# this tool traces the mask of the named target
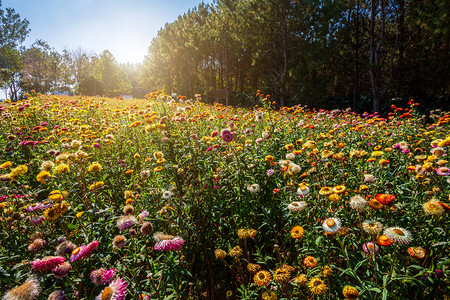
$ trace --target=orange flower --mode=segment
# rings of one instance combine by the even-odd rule
[[[316,260],[315,258],[311,256],[307,256],[303,261],[304,265],[308,268],[313,268],[317,266],[318,264],[317,258]]]
[[[291,232],[291,237],[295,239],[301,238],[304,234],[304,230],[302,226],[295,226],[291,229],[290,234]]]
[[[386,247],[391,245],[395,242],[394,241],[385,235],[381,235],[377,238],[377,241],[381,246],[385,246]]]
[[[254,279],[255,284],[261,287],[268,285],[271,279],[271,276],[269,272],[265,270],[262,270],[255,274]]]
[[[391,205],[396,199],[395,195],[389,194],[377,194],[376,196],[376,200],[380,203],[384,205]]]

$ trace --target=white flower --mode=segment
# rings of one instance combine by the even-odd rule
[[[310,193],[310,188],[308,186],[304,185],[300,185],[298,189],[297,190],[297,194],[302,197],[305,196]]]
[[[326,233],[335,233],[340,230],[341,226],[341,223],[340,219],[336,218],[328,218],[323,222],[322,227]]]
[[[358,195],[354,195],[356,196],[351,197],[349,202],[349,206],[353,209],[356,210],[361,213],[362,212],[363,212],[367,204],[367,201],[362,197]]]
[[[255,183],[255,184],[250,185],[247,187],[248,191],[252,193],[256,193],[260,190],[260,186],[259,185]]]
[[[291,162],[288,166],[289,170],[289,174],[291,175],[298,174],[301,170],[300,166],[296,164]]]
[[[410,232],[403,228],[399,227],[390,227],[386,229],[385,229],[383,233],[395,242],[401,244],[409,244],[412,240],[412,236]]]
[[[290,153],[286,154],[286,159],[291,160],[293,160],[295,158],[295,154],[293,153]]]
[[[288,205],[288,209],[293,212],[298,212],[304,210],[307,206],[307,202],[303,201],[299,201],[297,202],[293,202]]]
[[[167,200],[171,198],[173,195],[173,193],[169,191],[164,191],[162,195],[163,198]]]

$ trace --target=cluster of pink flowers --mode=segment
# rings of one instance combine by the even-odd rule
[[[41,259],[36,259],[30,263],[33,270],[40,271],[49,271],[61,264],[65,261],[65,258],[61,256],[48,256]]]

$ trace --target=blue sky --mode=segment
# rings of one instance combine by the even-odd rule
[[[118,62],[123,63],[128,62],[135,63],[142,62],[147,53],[148,47],[160,28],[166,23],[171,23],[179,16],[201,3],[212,3],[213,0],[97,0],[2,0],[2,8],[11,7],[19,13],[22,18],[26,18],[30,23],[29,27],[31,31],[24,45],[29,46],[37,39],[43,39],[58,51],[65,49],[73,50],[79,48],[93,51],[98,54],[107,49],[113,54]]]

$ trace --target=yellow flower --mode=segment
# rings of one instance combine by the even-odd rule
[[[285,149],[289,151],[291,151],[295,149],[295,146],[292,144],[287,144],[289,145],[285,145]]]
[[[47,171],[42,171],[36,176],[36,180],[43,184],[46,184],[49,179],[50,179],[51,175],[52,174]]]
[[[157,159],[156,163],[158,164],[162,164],[167,161],[163,158],[158,158],[160,159]]]
[[[50,207],[45,210],[44,215],[46,221],[54,221],[58,220],[61,216],[61,215],[58,210],[59,209],[53,208],[55,207]]]
[[[21,165],[17,167],[13,169],[12,169],[10,174],[9,177],[13,179],[17,179],[19,175],[20,176],[23,175],[28,172],[28,167],[25,165]]]
[[[95,162],[89,166],[88,171],[91,172],[95,172],[97,173],[101,171],[102,170],[102,166],[97,162]]]
[[[346,299],[350,299],[353,300],[358,298],[359,296],[359,292],[356,288],[352,286],[346,285],[343,289],[342,293]]]
[[[295,239],[301,238],[304,234],[304,230],[302,226],[295,226],[291,229],[290,234],[291,232],[291,237]]]
[[[156,151],[158,152],[155,152],[153,156],[154,156],[155,159],[163,158],[164,156],[164,154],[160,151]]]
[[[332,188],[334,189],[332,189],[335,194],[341,194],[345,192],[346,188],[344,185],[339,185],[334,187]]]
[[[158,166],[154,168],[154,171],[157,172],[161,172],[164,168],[162,166]]]
[[[79,211],[76,215],[77,218],[81,218],[81,216],[82,216],[84,212],[82,210],[80,213]]]
[[[333,193],[333,189],[329,187],[325,187],[327,186],[324,187],[323,186],[319,192],[319,194],[323,196],[327,196]]]
[[[58,190],[54,190],[49,193],[48,197],[50,200],[59,202],[63,200],[68,197],[68,193],[69,192],[65,191],[62,192]]]
[[[274,273],[273,278],[275,282],[282,284],[284,284],[288,282],[290,278],[290,271],[285,268],[279,268],[274,271]]]
[[[308,287],[310,291],[313,295],[323,295],[325,292],[327,288],[327,287],[322,280],[318,277],[315,277],[311,279],[308,284]]]
[[[64,163],[60,163],[57,167],[56,165],[54,172],[53,170],[53,174],[58,175],[63,173],[64,172],[69,172],[70,170],[69,166],[68,165]]]
[[[373,151],[371,155],[373,157],[380,157],[385,153],[382,151]]]
[[[6,162],[1,165],[0,164],[0,169],[7,169],[11,167],[12,165],[13,164],[9,161]]]
[[[98,182],[96,182],[90,185],[89,189],[92,191],[102,187],[104,184],[104,182],[102,181]]]
[[[256,285],[257,285],[261,287],[268,285],[271,279],[271,276],[269,272],[265,270],[262,270],[255,274],[253,278]]]

